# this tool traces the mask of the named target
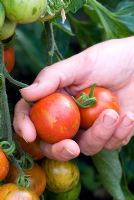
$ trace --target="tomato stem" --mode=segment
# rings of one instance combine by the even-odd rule
[[[2,148],[2,149],[7,156],[8,156],[14,153],[15,149],[15,144],[12,140],[12,143],[7,142],[9,141],[4,141],[4,140],[0,142],[0,148]]]
[[[20,160],[17,160],[12,154],[9,158],[12,163],[16,166],[19,171],[20,176],[18,178],[16,182],[18,186],[19,184],[20,186],[29,188],[30,186],[30,182],[29,178],[30,176],[25,174],[25,173],[22,167],[21,168]]]
[[[73,97],[74,100],[77,105],[82,108],[86,108],[90,107],[95,106],[97,101],[96,98],[95,96],[94,98],[94,92],[96,85],[97,84],[93,84],[91,87],[89,95],[87,95],[87,94],[83,92],[84,93],[81,93],[80,97],[77,99],[76,99]]]
[[[45,27],[45,35],[47,43],[47,60],[46,61],[47,65],[51,65],[53,63],[54,49],[54,44],[55,44],[54,40],[54,36],[53,27],[52,23],[46,22],[44,23]]]
[[[21,88],[24,88],[28,86],[27,84],[21,82],[16,80],[12,77],[10,75],[7,71],[5,67],[4,70],[4,74],[8,81],[14,85],[15,85]]]

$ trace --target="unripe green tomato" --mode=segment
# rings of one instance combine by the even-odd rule
[[[10,20],[20,24],[31,23],[37,21],[39,17],[43,14],[44,14],[47,4],[47,0],[1,0],[4,6],[6,11],[6,15]]]
[[[49,191],[56,193],[66,192],[70,190],[75,186],[78,184],[80,178],[80,174],[79,170],[77,166],[74,162],[70,161],[65,162],[57,161],[49,159],[45,159],[42,165],[43,169],[45,170],[47,182],[47,186],[46,186]]]
[[[12,22],[7,19],[6,18],[4,24],[0,29],[0,40],[5,40],[12,36],[14,34],[16,27],[16,23]]]
[[[50,192],[51,191],[47,191],[48,199],[49,200],[77,200],[80,194],[81,190],[81,184],[82,183],[78,182],[79,183],[70,190],[66,192],[62,193],[58,193],[58,194]]]
[[[0,28],[3,26],[5,18],[5,10],[1,2],[0,3]]]

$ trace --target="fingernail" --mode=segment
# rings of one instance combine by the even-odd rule
[[[108,113],[104,115],[103,120],[104,124],[106,127],[110,127],[110,126],[114,125],[118,118],[118,115],[116,115],[112,113]]]
[[[62,152],[62,155],[66,158],[73,158],[77,156],[75,152],[71,149],[68,149],[64,148]]]
[[[122,122],[124,126],[129,126],[133,124],[134,122],[134,114],[130,113],[128,113],[127,116],[124,117],[123,122]]]

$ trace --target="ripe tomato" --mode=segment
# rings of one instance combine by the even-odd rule
[[[9,162],[6,156],[2,150],[1,148],[0,151],[0,181],[4,180],[8,173],[9,169]]]
[[[112,92],[107,89],[102,87],[96,86],[94,90],[94,96],[96,99],[96,105],[87,108],[83,108],[79,106],[79,108],[81,119],[81,127],[85,129],[89,128],[94,122],[98,117],[103,110],[106,109],[113,109],[118,112],[119,112],[119,104],[116,97]],[[89,88],[87,88],[81,91],[76,98],[77,101],[78,99],[82,93],[89,95],[90,91],[91,91],[91,87]]]
[[[32,169],[26,170],[24,170],[25,174],[30,175],[30,189],[34,192],[39,196],[44,192],[46,185],[46,176],[44,170],[36,163],[35,163]],[[19,175],[19,173],[16,167],[17,166],[11,165],[10,166],[9,172],[6,179],[8,183],[16,183],[17,179]]]
[[[28,189],[24,188],[21,187],[14,184],[3,184],[5,185],[1,185],[0,188],[0,199],[3,200],[23,200],[21,199],[26,200],[39,200],[39,198],[35,193]]]
[[[25,0],[21,1],[15,0],[1,0],[5,8],[6,12],[6,16],[12,21],[23,24],[28,23],[35,22],[45,11],[47,4],[47,0]]]
[[[5,48],[4,51],[4,61],[7,71],[10,72],[12,71],[15,63],[15,55],[14,48]]]
[[[31,157],[35,160],[39,160],[43,158],[44,156],[41,150],[39,145],[40,139],[38,138],[33,142],[32,143],[28,143],[22,138],[17,135],[16,134],[16,138],[19,144],[20,144],[24,151],[25,151],[29,154],[30,154]]]
[[[79,170],[77,166],[74,162],[70,161],[64,162],[57,161],[49,159],[45,159],[42,165],[43,169],[45,170],[47,181],[47,189],[51,191],[52,192],[57,193],[66,192],[70,190],[79,183],[80,174]]]
[[[70,96],[60,93],[54,93],[42,99],[36,103],[35,103],[31,109],[30,116],[31,119],[34,124],[38,134],[41,139],[49,143],[55,143],[60,141],[64,139],[68,139],[73,137],[77,132],[79,128],[80,124],[80,115],[79,110],[77,106]]]
[[[16,27],[16,23],[12,22],[7,19],[6,18],[3,25],[0,29],[0,40],[5,40],[9,38],[14,34]]]

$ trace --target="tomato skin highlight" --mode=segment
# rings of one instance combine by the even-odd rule
[[[4,180],[8,173],[9,169],[9,162],[5,154],[1,148],[0,149],[0,181]]]
[[[39,198],[35,193],[28,189],[18,186],[15,184],[5,184],[1,186],[0,187],[0,199],[3,200],[18,200],[22,199],[31,200],[39,200]]]
[[[51,143],[55,143],[65,139],[73,138],[77,132],[79,128],[80,124],[80,115],[78,107],[70,96],[60,93],[54,93],[42,99],[33,105],[32,109],[31,107],[30,117],[35,126],[35,127],[40,138],[46,142]]]
[[[106,109],[112,109],[118,112],[119,112],[120,108],[118,101],[116,97],[111,91],[107,89],[102,87],[96,86],[94,92],[94,98],[95,96],[97,101],[96,105],[93,106],[88,108],[83,108],[78,106],[79,108],[81,119],[80,125],[82,129],[87,129],[92,126],[92,125],[99,116],[101,112],[105,110]],[[80,97],[81,93],[87,93],[85,94],[89,95],[90,91],[91,88],[87,88],[83,90],[76,96],[76,100],[77,99]]]
[[[5,48],[4,51],[4,61],[7,71],[10,72],[13,70],[15,63],[15,53],[14,48]]]
[[[24,171],[26,175],[30,175],[30,189],[34,192],[39,196],[44,192],[46,185],[46,176],[44,171],[43,168],[36,163],[35,163],[33,167],[31,168],[33,169],[29,169],[25,170]],[[15,166],[11,164],[10,167],[9,172],[7,176],[6,181],[9,183],[16,183],[17,179],[19,176],[19,172],[16,167],[17,166]]]
[[[66,192],[70,190],[77,185],[80,179],[80,174],[79,169],[76,164],[72,161],[69,161],[63,162],[50,159],[49,160],[48,158],[43,161],[42,166],[46,174],[47,182],[46,188],[50,191],[55,193],[59,193]]]
[[[39,138],[35,138],[37,139],[33,142],[29,143],[27,143],[23,138],[19,137],[16,133],[16,137],[15,135],[17,141],[23,149],[23,150],[29,154],[34,160],[39,160],[43,158],[44,156],[41,150],[39,144],[40,144],[40,140]]]

